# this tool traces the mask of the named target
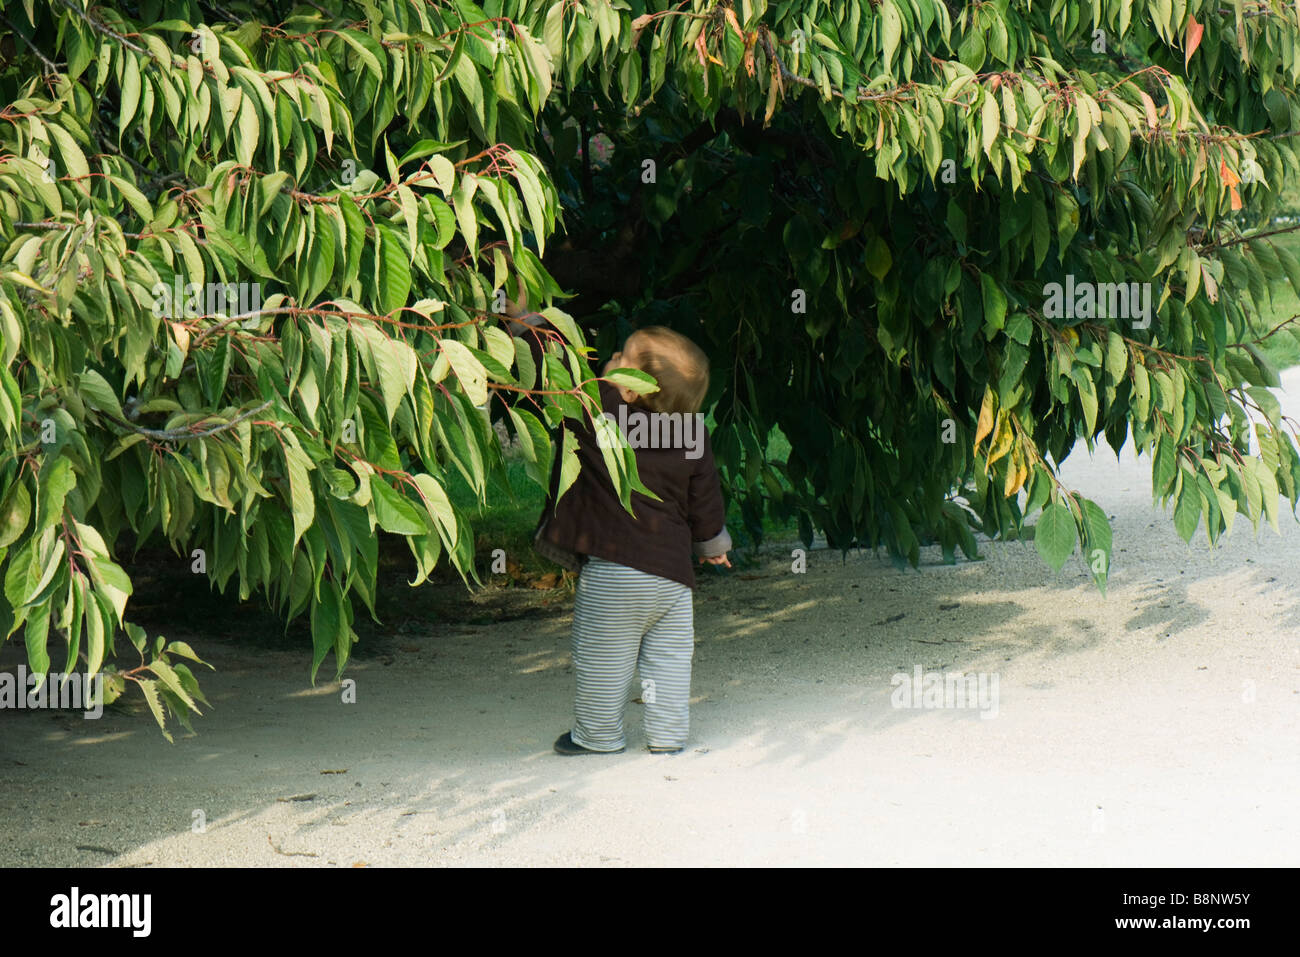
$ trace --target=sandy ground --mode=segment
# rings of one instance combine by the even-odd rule
[[[875,556],[813,550],[806,574],[791,574],[789,549],[769,548],[758,566],[704,581],[698,593],[691,746],[678,757],[645,752],[638,703],[628,707],[629,751],[620,755],[559,758],[550,745],[570,720],[572,677],[567,651],[568,601],[493,625],[432,625],[350,665],[358,703],[342,704],[337,683],[308,686],[306,652],[194,637],[217,671],[201,679],[214,707],[195,725],[199,733],[166,744],[146,713],[106,714],[99,722],[50,711],[0,712],[0,865],[880,865],[1295,866],[1300,858],[1300,528],[1285,514],[1279,536],[1240,517],[1229,540],[1212,552],[1201,535],[1188,547],[1150,501],[1149,465],[1102,450],[1072,456],[1064,475],[1113,515],[1116,547],[1109,596],[1100,597],[1078,558],[1053,577],[1026,542],[984,545],[985,560],[944,567],[932,553],[920,571],[899,571]],[[997,717],[970,708],[900,709],[891,706],[891,677],[917,667],[998,676]],[[1300,417],[1300,371],[1286,376],[1288,412]],[[12,670],[21,649],[10,641],[0,664]]]

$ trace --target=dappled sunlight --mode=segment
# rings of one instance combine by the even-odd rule
[[[511,660],[517,664],[524,664],[528,666],[519,668],[517,674],[535,674],[540,672],[567,668],[571,663],[567,653],[543,652],[535,652],[524,656],[516,656]]]
[[[133,732],[124,731],[89,737],[81,737],[69,742],[72,746],[80,748],[106,744],[113,742],[119,742],[127,740],[132,737]]]

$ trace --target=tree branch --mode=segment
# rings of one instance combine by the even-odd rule
[[[206,430],[196,432],[189,429],[155,430],[131,424],[105,413],[107,418],[130,431],[158,441],[170,442],[205,438],[229,430],[271,406],[272,401],[268,400],[261,405],[240,414],[230,421]]]
[[[98,32],[115,39],[121,44],[134,51],[144,55],[151,55],[150,51],[136,44],[124,35],[118,33],[97,20],[91,17],[68,0],[60,0],[61,5],[73,13]]]

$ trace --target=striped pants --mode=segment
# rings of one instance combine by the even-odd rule
[[[576,674],[575,723],[570,735],[575,743],[595,751],[616,751],[625,746],[623,715],[634,670],[640,672],[646,741],[650,747],[683,748],[689,732],[689,691],[694,644],[692,591],[686,585],[591,556],[582,567],[577,585],[572,632],[572,653]]]

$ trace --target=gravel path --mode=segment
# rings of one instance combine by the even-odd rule
[[[201,679],[214,708],[169,746],[146,714],[106,714],[99,722],[48,711],[0,712],[0,865],[95,865],[886,865],[1293,866],[1300,862],[1300,531],[1284,513],[1280,536],[1240,518],[1232,535],[1213,552],[1201,536],[1186,546],[1151,502],[1148,464],[1100,448],[1092,462],[1081,449],[1063,474],[1114,516],[1115,550],[1110,593],[1101,598],[1077,557],[1054,578],[1027,543],[984,544],[985,560],[901,572],[874,556],[811,551],[806,574],[791,574],[789,549],[769,549],[759,566],[705,581],[698,593],[692,742],[679,757],[644,752],[638,703],[629,705],[629,751],[616,756],[557,757],[550,744],[567,726],[573,685],[567,654],[567,605],[542,615],[488,626],[444,626],[399,640],[391,657],[355,661],[356,704],[342,704],[337,684],[308,687],[306,651],[290,653],[197,639],[217,671]],[[919,667],[997,677],[996,708],[894,708],[893,676]],[[1288,412],[1300,418],[1300,371],[1286,375]],[[22,650],[12,641],[0,652],[0,667],[14,669]]]

